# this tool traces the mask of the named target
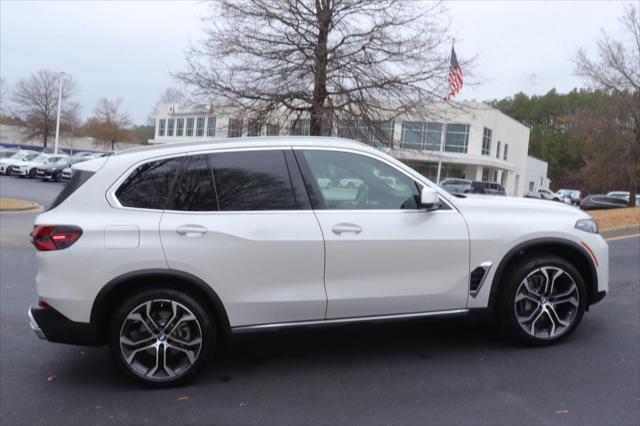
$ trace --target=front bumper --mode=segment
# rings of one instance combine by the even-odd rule
[[[54,309],[50,307],[31,306],[28,312],[29,322],[32,329],[39,338],[53,342],[87,346],[99,346],[105,343],[104,338],[97,328],[93,324],[76,322],[70,320]]]

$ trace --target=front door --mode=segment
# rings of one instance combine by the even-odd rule
[[[469,239],[466,223],[456,210],[446,205],[435,211],[427,211],[418,207],[418,196],[421,185],[395,167],[366,154],[320,149],[305,149],[298,158],[306,163],[303,167],[313,177],[323,205],[315,211],[325,239],[325,283],[328,301],[327,319],[426,312],[465,308],[467,303],[469,270]]]

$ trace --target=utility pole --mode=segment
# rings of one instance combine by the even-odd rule
[[[63,76],[65,73],[61,71],[60,72],[59,89],[59,93],[57,107],[57,114],[56,129],[54,147],[54,154],[58,154],[59,137],[60,117],[62,97]]]

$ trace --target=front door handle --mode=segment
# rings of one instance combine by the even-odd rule
[[[349,223],[341,223],[334,225],[332,228],[332,232],[335,234],[340,235],[343,233],[351,233],[358,234],[362,232],[362,228],[359,226],[355,224]]]
[[[206,233],[208,230],[206,227],[198,225],[182,225],[176,229],[176,232],[181,235],[192,238],[200,236]]]

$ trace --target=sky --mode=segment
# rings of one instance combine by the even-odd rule
[[[191,42],[202,40],[207,3],[200,1],[45,1],[0,0],[0,76],[6,79],[9,89],[19,80],[40,69],[63,71],[72,75],[79,89],[76,99],[81,105],[83,118],[89,116],[99,98],[106,96],[111,98],[122,97],[126,110],[135,122],[143,124],[163,91],[168,87],[177,85],[169,73],[183,68],[185,50]],[[595,45],[602,28],[619,39],[624,34],[618,20],[627,2],[603,1],[534,2],[514,1],[446,1],[458,58],[476,57],[474,71],[476,83],[465,85],[460,95],[461,100],[487,100],[509,96],[521,91],[530,94],[544,94],[554,87],[561,93],[585,85],[584,81],[573,73],[572,56],[580,46],[595,56]]]

